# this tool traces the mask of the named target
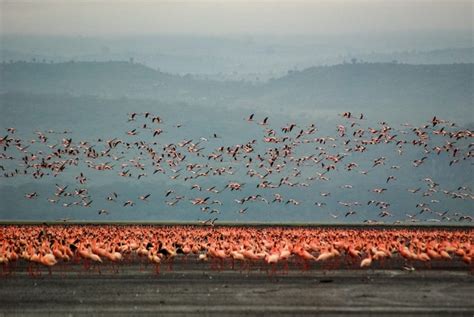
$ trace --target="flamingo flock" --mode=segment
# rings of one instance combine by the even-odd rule
[[[159,212],[159,202],[167,208],[193,208],[199,213],[198,220],[203,226],[154,226],[4,225],[0,231],[0,260],[6,273],[20,261],[27,261],[30,274],[35,275],[41,265],[49,268],[66,263],[83,263],[86,268],[118,265],[128,261],[153,264],[158,273],[162,263],[172,264],[175,258],[192,259],[207,262],[215,269],[223,269],[230,264],[240,263],[241,270],[257,265],[272,270],[287,268],[289,263],[296,263],[305,269],[317,266],[328,268],[349,265],[365,268],[381,266],[392,260],[411,270],[416,263],[462,263],[471,267],[473,252],[473,230],[456,228],[366,229],[283,227],[228,227],[219,225],[221,217],[231,214],[242,219],[256,213],[259,205],[269,210],[279,207],[294,211],[296,220],[300,208],[309,206],[314,213],[338,221],[359,217],[366,223],[426,221],[469,224],[473,220],[471,178],[465,176],[471,172],[473,154],[472,131],[435,116],[420,126],[404,124],[394,128],[384,121],[373,124],[362,114],[342,113],[332,135],[323,134],[315,123],[306,126],[292,122],[280,127],[272,127],[272,119],[267,116],[262,119],[252,113],[241,122],[257,132],[254,138],[237,143],[227,143],[224,133],[212,131],[204,137],[192,133],[188,138],[165,142],[184,126],[180,123],[167,123],[165,119],[151,112],[129,113],[122,136],[93,140],[75,140],[69,131],[36,131],[33,138],[18,137],[20,131],[13,127],[6,129],[6,134],[0,138],[1,183],[28,178],[38,182],[38,190],[22,193],[22,201],[31,202],[32,213],[37,200],[42,200],[65,210],[95,210],[99,217],[113,217],[119,208],[132,212],[150,205]],[[119,178],[134,184],[147,180],[158,186],[149,186],[139,196],[112,190],[100,198],[90,185],[98,175],[111,180]],[[410,210],[393,210],[397,202],[408,198],[415,201]],[[345,182],[328,190],[327,184],[341,179]],[[368,187],[361,189],[365,182],[353,183],[356,178],[366,179]],[[441,169],[448,175],[441,177],[434,169]],[[44,193],[48,184],[54,184],[48,195]],[[423,175],[414,182],[412,175]],[[272,219],[278,220],[278,213],[273,213]],[[294,196],[296,190],[305,195]],[[368,181],[368,175],[377,175]]]
[[[46,267],[51,274],[51,268],[69,263],[84,263],[84,268],[90,270],[92,266],[101,267],[108,266],[118,268],[121,263],[137,262],[151,264],[159,274],[161,264],[167,264],[171,269],[174,260],[208,262],[212,270],[266,268],[267,271],[275,273],[277,269],[288,270],[289,263],[295,263],[303,270],[317,267],[328,269],[349,266],[364,268],[382,267],[392,260],[406,270],[414,270],[414,265],[420,263],[428,267],[435,263],[442,263],[446,266],[459,262],[466,268],[472,268],[472,258],[474,254],[474,235],[471,229],[394,228],[376,229],[365,229],[298,227],[280,227],[174,226],[124,225],[3,225],[1,231],[0,262],[3,266],[3,274],[11,273],[19,262],[28,262],[28,272],[32,275],[40,274],[41,267]]]
[[[32,209],[38,200],[47,201],[56,208],[75,210],[82,208],[95,209],[99,217],[113,217],[118,208],[133,210],[153,206],[157,208],[195,208],[200,212],[193,218],[212,225],[221,218],[244,217],[254,215],[257,204],[259,210],[281,208],[298,210],[312,208],[319,219],[341,219],[349,221],[352,217],[368,223],[393,222],[472,222],[474,195],[470,186],[472,180],[461,180],[453,186],[457,179],[449,176],[455,172],[459,175],[470,175],[473,155],[472,131],[435,116],[418,126],[405,123],[395,127],[386,122],[370,123],[364,114],[342,113],[332,135],[322,134],[315,123],[306,126],[292,122],[280,127],[272,127],[272,120],[269,116],[259,119],[254,113],[243,120],[243,124],[260,131],[254,138],[238,144],[226,144],[224,135],[211,131],[205,137],[191,133],[188,138],[169,143],[162,142],[163,135],[173,136],[183,125],[169,122],[152,112],[129,113],[122,136],[93,140],[75,140],[69,131],[36,131],[33,138],[19,137],[17,128],[9,127],[0,139],[0,165],[2,184],[17,178],[30,178],[38,182],[44,179],[55,185],[47,196],[39,190],[23,193],[23,199],[31,202]],[[89,186],[98,174],[111,180],[119,178],[138,183],[146,180],[157,184],[143,193],[132,196],[112,190],[103,197],[98,197]],[[360,184],[370,184],[364,195],[357,195],[361,201],[339,199],[336,203],[330,201],[335,197],[344,197],[360,189]],[[398,201],[417,200],[408,210],[395,210]],[[346,183],[327,191],[327,185],[345,178]],[[440,181],[432,173],[435,166],[446,174]],[[406,178],[417,174],[419,169],[422,177],[415,180]],[[251,188],[255,188],[256,194],[244,195]],[[175,182],[176,187],[160,188]],[[377,175],[369,181],[367,175]],[[449,179],[449,184],[443,185],[443,180]],[[299,196],[293,196],[294,191],[300,191]],[[77,218],[83,218],[79,212]]]

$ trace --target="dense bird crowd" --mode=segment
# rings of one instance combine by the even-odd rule
[[[4,136],[0,137],[2,183],[6,184],[12,178],[31,177],[35,180],[47,179],[56,184],[49,197],[42,197],[38,191],[24,193],[24,200],[45,199],[56,206],[94,208],[101,217],[112,214],[119,203],[121,208],[137,208],[158,196],[169,208],[188,203],[206,214],[202,222],[211,225],[218,221],[220,212],[234,212],[242,215],[251,213],[255,203],[268,205],[268,209],[278,204],[293,209],[308,201],[289,195],[288,188],[310,192],[311,207],[333,219],[347,219],[359,215],[363,209],[375,208],[376,212],[362,220],[366,222],[399,221],[418,221],[421,215],[426,220],[437,222],[443,221],[472,222],[472,210],[450,210],[437,208],[441,201],[473,201],[474,195],[468,183],[448,188],[427,174],[415,184],[411,183],[403,189],[405,194],[419,197],[413,210],[403,211],[404,217],[394,217],[392,203],[383,198],[395,187],[403,187],[403,175],[415,173],[416,169],[435,161],[444,168],[455,169],[471,173],[473,150],[473,132],[435,116],[422,125],[414,126],[406,123],[394,128],[385,121],[370,125],[363,114],[342,113],[332,136],[322,134],[315,123],[305,126],[292,122],[280,127],[272,127],[270,117],[257,118],[253,113],[242,121],[247,125],[260,127],[261,135],[240,144],[225,144],[225,136],[212,132],[206,137],[191,135],[187,139],[165,144],[159,140],[163,134],[171,134],[182,128],[182,124],[165,125],[165,119],[149,112],[129,114],[123,136],[93,140],[75,140],[69,131],[37,131],[34,138],[20,138],[14,127],[7,128]],[[167,178],[165,183],[174,182],[180,185],[161,192],[152,189],[134,198],[114,191],[103,197],[93,197],[88,187],[91,171],[103,173],[104,177],[121,177],[138,182],[160,176]],[[328,183],[336,179],[341,171],[350,173],[350,179],[366,176],[382,169],[388,174],[365,194],[367,201],[338,201],[336,206],[328,205],[328,199],[334,196],[334,192],[315,190],[316,184]],[[393,163],[391,154],[409,162],[408,167]],[[255,194],[242,196],[243,189],[256,184]],[[355,184],[347,183],[338,187],[337,191],[352,191]],[[232,200],[221,198],[223,191],[233,195]],[[210,147],[211,141],[217,141],[220,146]],[[188,189],[182,192],[182,186]]]
[[[168,263],[171,269],[174,258],[182,257],[209,262],[214,269],[222,269],[235,268],[235,262],[240,263],[239,268],[246,269],[267,264],[274,272],[277,268],[288,269],[288,262],[296,263],[303,269],[308,269],[316,264],[328,269],[344,266],[371,267],[375,261],[380,265],[393,260],[407,270],[414,270],[414,265],[425,264],[427,268],[433,263],[448,263],[463,262],[470,267],[474,253],[473,235],[472,230],[460,229],[384,229],[365,229],[282,227],[269,227],[263,228],[239,227],[171,226],[112,226],[48,225],[24,226],[2,226],[0,258],[5,273],[14,268],[18,260],[27,261],[29,273],[33,275],[40,273],[38,265],[43,265],[51,271],[51,267],[67,263],[83,263],[87,270],[93,264],[101,265],[137,262],[154,264],[158,274],[162,263]]]

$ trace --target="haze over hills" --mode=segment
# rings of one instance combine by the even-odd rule
[[[287,36],[246,34],[221,36],[175,35],[147,35],[98,37],[76,36],[3,36],[0,51],[0,61],[43,61],[47,62],[90,61],[106,62],[116,60],[134,61],[165,72],[179,75],[191,74],[209,79],[262,81],[283,76],[289,70],[304,69],[315,66],[334,65],[349,62],[354,58],[360,61],[372,63],[377,62],[385,63],[396,61],[400,63],[422,64],[474,63],[472,39],[472,32],[451,32],[439,31],[433,32],[397,32],[378,34],[360,34],[356,33],[335,35],[324,34],[314,35],[297,35]]]
[[[258,84],[243,82],[206,80],[193,77],[168,74],[136,63],[126,62],[87,62],[45,63],[16,62],[0,64],[0,71],[2,78],[1,92],[23,92],[39,94],[55,94],[92,95],[109,98],[127,97],[134,99],[152,99],[168,102],[184,102],[197,105],[211,105],[221,107],[243,106],[243,107],[285,112],[290,109],[296,113],[328,109],[363,111],[384,109],[388,111],[395,110],[399,119],[403,119],[403,111],[410,110],[409,118],[425,118],[435,112],[467,123],[470,119],[473,96],[474,64],[424,65],[415,65],[392,63],[356,63],[314,67],[301,71],[291,71],[283,77]]]

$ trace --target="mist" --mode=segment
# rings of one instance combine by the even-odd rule
[[[377,34],[390,32],[411,31],[470,30],[472,25],[472,1],[432,1],[418,0],[386,1],[362,0],[340,1],[213,1],[155,1],[122,1],[118,2],[104,1],[50,1],[2,1],[2,34],[29,34],[77,36],[159,34],[189,34],[196,35],[251,34],[279,35],[298,34],[328,35],[343,34]]]

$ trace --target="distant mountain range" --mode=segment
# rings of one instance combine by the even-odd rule
[[[217,104],[227,102],[244,104],[249,102],[267,105],[292,105],[304,108],[321,107],[346,107],[350,106],[399,107],[453,107],[461,109],[472,106],[474,73],[474,64],[414,65],[391,63],[361,63],[314,67],[301,71],[292,71],[283,77],[260,84],[230,81],[226,82],[197,79],[192,77],[167,74],[142,65],[128,62],[72,62],[51,64],[43,63],[16,62],[0,64],[0,73],[2,79],[1,92],[53,93],[57,94],[90,95],[105,97],[126,97],[172,101],[184,101],[192,103]]]
[[[474,63],[474,48],[472,44],[472,32],[437,32],[431,33],[380,34],[373,36],[342,35],[312,36],[285,36],[281,37],[263,36],[164,36],[142,36],[107,38],[31,36],[3,36],[0,51],[0,62],[19,61],[51,62],[88,61],[104,62],[117,60],[134,61],[165,72],[175,74],[194,74],[210,79],[248,80],[258,82],[282,76],[288,69],[301,70],[313,66],[334,65],[350,61],[354,58],[361,62],[378,63],[396,62],[414,64],[437,64]]]

